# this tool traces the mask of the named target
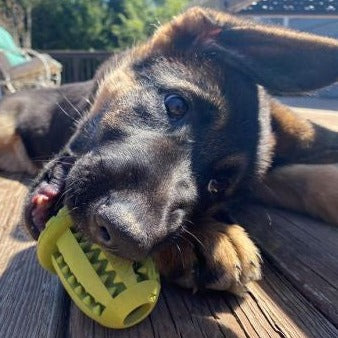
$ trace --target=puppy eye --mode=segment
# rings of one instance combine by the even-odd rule
[[[164,103],[168,114],[170,118],[177,119],[182,118],[187,112],[189,108],[189,107],[185,99],[178,95],[170,95],[165,98]]]

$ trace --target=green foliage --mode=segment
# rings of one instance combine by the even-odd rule
[[[32,13],[32,39],[34,48],[43,49],[120,49],[130,46],[136,42],[144,40],[151,34],[158,25],[167,21],[183,9],[189,0],[39,0],[20,0],[35,2]]]
[[[129,0],[125,1],[121,1],[123,4],[121,12],[116,14],[116,23],[111,26],[111,32],[116,38],[118,48],[124,48],[131,45],[136,42],[144,40],[155,30],[157,26],[169,20],[186,6],[188,2],[187,0],[164,0],[160,1],[142,0]]]
[[[153,9],[151,8],[152,4],[149,4],[149,1],[145,0],[130,0],[124,2],[120,12],[113,12],[114,18],[110,27],[110,32],[115,38],[117,42],[117,47],[123,48],[136,42],[137,41],[144,40],[147,34],[147,30],[149,22],[149,18]]]
[[[45,49],[75,49],[104,48],[106,42],[102,33],[104,29],[104,25],[106,14],[103,1],[99,0],[42,0],[37,6],[33,8],[32,15],[32,40],[34,48]]]

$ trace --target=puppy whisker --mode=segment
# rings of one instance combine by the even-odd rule
[[[78,115],[81,119],[82,118],[82,114],[76,106],[69,100],[67,96],[63,95],[64,98],[74,110]]]
[[[77,122],[77,120],[68,113],[66,111],[58,102],[57,105],[64,114],[68,117],[74,122]]]
[[[183,226],[183,231],[192,237],[205,251],[206,249],[204,245],[201,241],[202,240],[198,239],[196,235],[195,235],[187,229],[184,227]]]
[[[183,269],[185,269],[185,265],[182,253],[182,251],[178,243],[176,242],[175,241],[175,245],[179,254]]]

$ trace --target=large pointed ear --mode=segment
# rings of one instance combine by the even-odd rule
[[[338,40],[298,32],[287,29],[261,25],[243,20],[228,14],[206,9],[197,8],[190,9],[159,29],[152,40],[153,47],[160,50],[169,52],[193,50],[195,54],[212,56],[219,62],[229,63],[248,74],[257,82],[274,92],[291,93],[313,90],[330,84],[338,80]]]

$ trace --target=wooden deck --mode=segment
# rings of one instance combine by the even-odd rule
[[[264,210],[257,207],[250,209],[246,218],[249,223],[248,230],[262,249],[264,256],[264,276],[263,280],[250,286],[250,290],[244,300],[225,293],[219,292],[192,295],[191,292],[167,285],[163,285],[163,289],[157,306],[149,318],[136,327],[122,331],[105,329],[83,315],[69,300],[55,276],[51,276],[38,265],[35,254],[35,243],[31,241],[19,221],[21,208],[28,180],[20,176],[0,176],[0,337],[150,337],[300,337],[338,337],[338,228],[297,215],[278,210]]]

